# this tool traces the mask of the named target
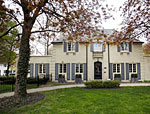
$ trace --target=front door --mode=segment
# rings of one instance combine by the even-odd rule
[[[102,62],[98,62],[100,61],[94,63],[94,79],[102,79]]]

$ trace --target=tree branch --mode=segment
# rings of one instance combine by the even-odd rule
[[[22,24],[20,24],[20,23],[16,25],[15,25],[7,30],[7,31],[0,36],[0,38],[4,37],[6,35],[14,28]]]
[[[30,32],[33,33],[41,32],[39,33],[44,32],[49,32],[47,31],[52,32],[61,32],[61,30],[57,31],[53,30],[44,30],[40,31],[41,30],[37,31]]]

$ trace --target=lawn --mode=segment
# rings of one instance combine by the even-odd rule
[[[0,113],[19,114],[27,114],[31,113],[40,114],[149,114],[150,112],[150,87],[125,87],[121,89],[95,89],[75,88],[62,89],[56,90],[43,92],[41,92],[45,94],[45,99],[32,105],[25,106],[21,108],[7,111],[0,111]]]
[[[6,84],[4,85],[0,85],[0,93],[11,92],[13,89],[14,91],[15,85],[7,84]],[[37,88],[37,84],[27,84],[27,89],[36,88]]]

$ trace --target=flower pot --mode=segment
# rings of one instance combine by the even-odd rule
[[[75,83],[82,83],[82,78],[75,78]]]
[[[58,83],[66,83],[65,78],[61,78],[63,77],[59,78],[61,77],[58,78]]]
[[[121,78],[117,77],[113,79],[116,80],[121,81]]]
[[[136,83],[134,82],[138,82],[138,78],[133,78],[132,76],[131,81],[131,82]]]

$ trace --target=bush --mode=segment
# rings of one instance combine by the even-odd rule
[[[144,80],[144,82],[149,83],[150,83],[150,80]]]
[[[139,76],[136,74],[131,74],[131,78],[137,78]]]
[[[65,78],[65,76],[66,75],[62,74],[57,75],[60,77],[58,78]]]
[[[114,74],[114,78],[121,78],[121,74]]]
[[[113,81],[94,81],[86,82],[84,83],[87,88],[119,88],[120,84],[120,82],[116,80],[111,80]]]
[[[83,76],[80,74],[76,74],[75,77],[77,78],[81,78]]]
[[[119,88],[120,84],[121,83],[117,80],[114,80],[110,81],[105,81],[103,82],[104,88]]]

